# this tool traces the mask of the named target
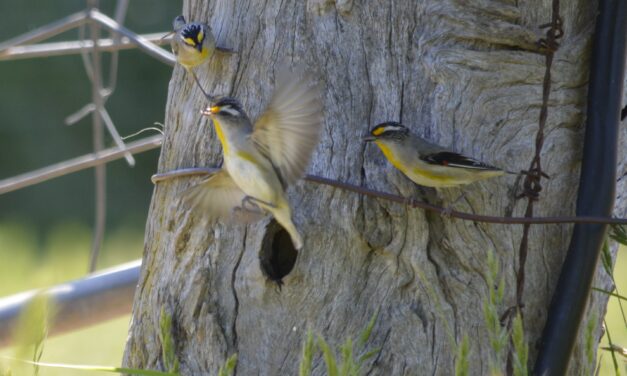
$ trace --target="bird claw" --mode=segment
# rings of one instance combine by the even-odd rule
[[[245,205],[249,205],[253,206],[251,211],[259,210],[260,211],[262,209],[259,204],[272,208],[276,208],[277,206],[271,203],[266,202],[258,199],[251,196],[246,196],[242,199],[242,203],[241,207],[246,210],[250,210]]]
[[[249,196],[247,196],[243,198],[241,203],[241,207],[238,207],[239,209],[247,211],[252,211],[261,209],[256,205],[256,204],[252,202],[252,198]]]
[[[234,215],[242,215],[247,214],[260,215],[264,214],[263,210],[257,206],[255,205],[248,208],[241,206],[234,207],[232,210]]]

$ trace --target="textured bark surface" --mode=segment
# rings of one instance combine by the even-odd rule
[[[155,188],[146,230],[144,260],[124,362],[133,367],[162,368],[158,323],[162,307],[174,317],[174,340],[183,375],[213,374],[231,353],[239,353],[237,374],[295,375],[306,330],[311,328],[335,345],[357,334],[375,312],[380,312],[368,347],[382,350],[365,365],[369,375],[453,374],[456,349],[454,342],[466,334],[471,338],[470,374],[486,374],[491,350],[481,308],[490,288],[485,281],[487,252],[496,253],[506,285],[505,301],[498,314],[515,304],[521,226],[492,225],[451,219],[303,181],[289,191],[296,224],[304,235],[305,245],[281,290],[261,273],[259,255],[268,220],[250,226],[212,225],[179,206],[180,193],[199,179],[185,178],[160,184]],[[535,148],[545,58],[537,53],[538,25],[550,21],[550,0],[531,2],[476,0],[378,1],[323,0],[297,1],[189,0],[182,11],[189,20],[208,20],[220,44],[237,49],[238,55],[203,66],[196,71],[208,92],[237,96],[254,119],[270,100],[275,67],[287,60],[305,62],[324,86],[325,127],[308,172],[407,196],[417,196],[420,189],[394,169],[373,145],[364,145],[360,139],[372,125],[388,120],[399,120],[428,139],[509,170],[527,169]],[[561,0],[565,34],[554,61],[552,87],[542,164],[548,174],[535,215],[572,215],[579,175],[590,45],[596,3],[582,0]],[[194,166],[217,166],[221,161],[221,149],[211,124],[198,113],[205,104],[200,92],[178,66],[171,80],[159,172]],[[570,236],[572,226],[550,225],[531,227],[524,291],[524,322],[532,360]],[[468,186],[457,210],[496,215],[523,215],[527,200],[516,200],[516,177],[502,177]],[[616,214],[625,215],[626,155],[622,152]],[[579,343],[570,369],[575,375],[588,366]],[[588,314],[604,315],[606,298],[594,293]],[[448,204],[461,193],[459,189],[444,190],[439,204]],[[326,373],[319,355],[314,360],[314,374]],[[595,285],[608,286],[600,270]]]

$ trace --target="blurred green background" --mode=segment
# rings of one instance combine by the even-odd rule
[[[34,288],[51,285],[84,276],[88,268],[94,212],[94,170],[86,170],[0,196],[0,297]],[[8,61],[0,61],[0,179],[9,177],[92,152],[91,116],[72,126],[65,126],[64,119],[90,101],[91,87],[79,55]],[[123,159],[107,165],[107,223],[104,243],[98,262],[99,269],[141,258],[144,226],[152,191],[150,176],[156,169],[159,150],[136,155],[136,167],[130,168]],[[117,89],[107,102],[106,106],[121,135],[126,136],[163,120],[168,84],[173,69],[136,50],[120,51]],[[92,328],[50,339],[45,345],[43,361],[87,364],[120,365],[129,320],[128,316]],[[41,26],[85,8],[86,1],[70,0],[55,2],[0,0],[0,42]],[[182,1],[164,1],[130,0],[125,25],[139,34],[169,31],[173,17],[181,13]],[[93,372],[50,369],[42,369],[40,375],[85,375]],[[77,40],[79,31],[73,30],[56,37],[50,41]],[[116,1],[100,1],[100,9],[112,16]],[[105,53],[105,83],[108,76],[109,55]],[[0,349],[0,356],[13,356],[12,349]],[[111,137],[105,132],[106,147],[114,146]],[[155,134],[147,132],[128,141]],[[8,362],[0,360],[0,364],[7,366]]]
[[[92,150],[91,120],[89,116],[73,126],[65,126],[64,119],[90,101],[91,89],[79,55],[55,57],[0,62],[0,179],[88,153]],[[40,246],[52,226],[65,222],[77,222],[91,224],[93,220],[93,171],[87,170],[41,184],[0,196],[0,221],[20,222],[34,229],[37,241]],[[119,75],[117,89],[107,102],[107,108],[121,135],[128,135],[157,122],[163,122],[167,88],[172,68],[159,62],[136,50],[120,52]],[[108,164],[108,217],[107,228],[113,231],[120,227],[142,228],[152,187],[148,178],[155,169],[158,150],[137,155],[137,167],[129,168],[123,160]],[[5,40],[84,8],[85,1],[44,2],[0,0],[0,40]],[[181,1],[162,1],[132,0],[129,6],[126,21],[126,26],[140,34],[170,30],[172,18],[181,12]],[[53,40],[74,40],[78,38],[78,31],[69,31]],[[115,1],[102,1],[102,10],[111,15]],[[107,146],[114,146],[111,138],[106,135]]]
[[[91,241],[91,229],[93,221],[93,170],[88,170],[0,196],[0,297],[34,288],[47,286],[84,276],[87,270]],[[92,150],[90,116],[70,127],[64,125],[64,119],[89,101],[91,89],[79,55],[0,62],[0,179],[8,177],[88,153]],[[159,150],[136,155],[137,165],[130,169],[122,159],[107,165],[107,230],[98,265],[103,268],[141,257],[144,225],[152,190],[149,177],[155,170]],[[120,52],[118,88],[107,103],[107,108],[122,136],[163,121],[167,90],[172,68],[156,61],[136,50]],[[43,361],[81,364],[120,365],[129,320],[127,316],[91,328],[49,339],[45,345]],[[43,2],[31,0],[21,1],[0,0],[0,42],[82,9],[85,5],[84,1]],[[138,33],[151,33],[169,30],[173,17],[181,12],[182,1],[166,1],[132,0],[129,6],[125,25]],[[607,320],[614,342],[627,345],[627,330],[616,299],[611,298]],[[42,368],[40,375],[88,375],[94,372]],[[601,374],[614,374],[611,358],[608,353],[601,353]],[[627,270],[627,251],[622,249],[615,270]],[[115,1],[101,1],[101,10],[112,15]],[[627,291],[627,273],[616,273],[618,285]],[[78,36],[78,31],[70,31],[53,40],[75,40]],[[13,356],[13,349],[0,349],[0,356]],[[107,146],[113,146],[111,138],[106,135]],[[625,364],[619,356],[620,369],[625,370]],[[0,365],[8,366],[10,362],[0,360]]]

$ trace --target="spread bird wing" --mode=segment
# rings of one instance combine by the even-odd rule
[[[457,153],[446,151],[437,152],[421,155],[420,159],[430,164],[470,169],[499,171],[500,169],[475,159],[467,157]]]
[[[312,79],[308,76],[286,73],[278,76],[276,86],[271,101],[266,110],[255,124],[251,138],[261,152],[268,157],[277,171],[284,186],[294,183],[303,176],[308,166],[312,154],[318,143],[322,126],[322,105],[320,99],[320,86],[308,86]]]
[[[190,188],[183,193],[183,205],[189,208],[200,211],[211,219],[218,219],[242,223],[251,223],[264,217],[265,213],[260,209],[252,206],[252,203],[247,204],[246,207],[242,207],[242,203],[246,195],[236,184],[229,174],[224,170],[220,170],[198,184]]]

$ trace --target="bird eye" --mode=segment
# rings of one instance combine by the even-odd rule
[[[194,46],[196,45],[196,43],[193,39],[188,37],[189,38],[184,38],[183,40],[187,45]]]

